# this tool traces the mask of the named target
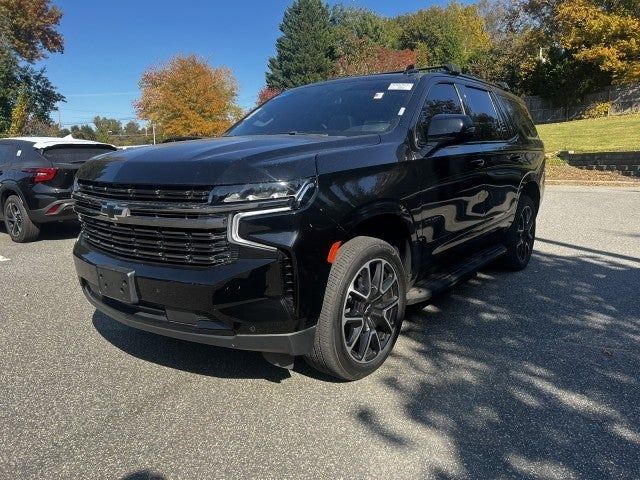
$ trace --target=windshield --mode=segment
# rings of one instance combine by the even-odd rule
[[[410,96],[415,87],[414,82],[394,83],[387,79],[362,79],[354,81],[329,83],[298,88],[281,94],[254,111],[226,134],[231,136],[246,135],[307,134],[339,136],[359,135],[385,132],[395,127],[403,115]]]

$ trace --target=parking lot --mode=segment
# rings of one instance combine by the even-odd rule
[[[182,342],[131,329],[95,312],[81,294],[70,257],[77,229],[47,230],[44,241],[23,245],[12,244],[3,232],[0,238],[0,478],[438,478],[638,478],[640,466],[640,189],[548,186],[539,220],[535,253],[528,270],[515,274],[489,268],[472,280],[439,297],[420,314],[406,318],[401,337],[389,361],[372,376],[354,383],[338,383],[318,375],[299,360],[293,373],[270,366],[257,354]]]

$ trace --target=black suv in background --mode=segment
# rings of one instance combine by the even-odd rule
[[[41,223],[78,219],[72,208],[74,203],[71,197],[74,176],[79,167],[91,157],[116,150],[114,146],[95,142],[70,138],[38,137],[0,139],[0,219],[4,219],[6,230],[14,242],[26,242],[34,240],[38,237]]]
[[[295,356],[304,356],[313,367],[345,380],[358,379],[376,370],[387,358],[399,334],[406,306],[424,303],[437,292],[466,278],[490,261],[500,260],[507,269],[523,270],[532,255],[536,218],[544,187],[544,147],[521,100],[503,89],[447,67],[411,69],[401,72],[340,79],[288,90],[253,111],[220,138],[172,144],[109,154],[87,163],[79,170],[75,198],[83,229],[74,249],[75,264],[85,296],[99,310],[127,325],[163,335],[220,346],[261,351],[271,363],[290,368]]]

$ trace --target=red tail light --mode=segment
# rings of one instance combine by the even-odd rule
[[[23,170],[25,172],[34,174],[33,179],[33,183],[41,183],[50,181],[54,179],[57,173],[57,168],[28,168]]]

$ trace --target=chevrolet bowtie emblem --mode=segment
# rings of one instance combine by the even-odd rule
[[[116,220],[121,218],[130,217],[130,212],[129,208],[125,207],[112,203],[105,203],[107,204],[102,204],[101,209],[101,214],[106,216],[111,219]]]

